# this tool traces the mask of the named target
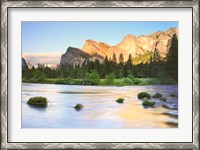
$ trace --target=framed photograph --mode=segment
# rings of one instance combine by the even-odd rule
[[[2,1],[1,6],[1,149],[8,149],[199,149],[199,1],[193,1],[87,1]]]

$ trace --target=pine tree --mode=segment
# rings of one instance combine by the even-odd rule
[[[109,74],[109,63],[107,55],[106,55],[104,63],[105,65],[105,69],[104,70],[105,76]]]
[[[166,68],[168,73],[174,80],[178,81],[178,39],[176,35],[177,34],[174,34],[171,40],[171,42],[168,54],[167,53],[167,57]]]
[[[119,78],[122,78],[124,75],[124,58],[122,52],[119,57],[119,66],[118,64],[119,70],[118,69],[119,73],[118,71],[119,74]]]
[[[117,75],[117,71],[118,73],[117,66],[117,60],[115,52],[114,54],[113,52],[112,61],[110,62],[111,66],[110,64],[111,68],[111,72],[109,73],[113,73],[116,77]]]
[[[122,52],[119,56],[119,62],[120,64],[124,64],[124,58]]]
[[[151,63],[151,71],[150,69],[152,77],[160,77],[161,71],[161,59],[160,54],[157,48],[158,41],[157,43],[156,41],[155,49],[153,55],[153,57],[149,59],[153,59],[149,61],[153,61]]]
[[[151,77],[152,77],[152,71],[153,59],[151,55],[149,63],[148,76]]]
[[[131,54],[129,54],[129,57],[127,61],[127,75],[130,74],[132,74],[133,64],[132,66],[133,59]]]
[[[98,59],[96,59],[94,65],[94,69],[99,75],[100,73],[100,63]]]
[[[157,48],[158,41],[157,43],[156,41],[156,45],[153,56],[153,61],[155,62],[159,62],[161,58],[160,59],[160,54]]]
[[[117,63],[117,60],[115,52],[112,57],[112,61],[113,63]]]

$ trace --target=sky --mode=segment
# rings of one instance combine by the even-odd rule
[[[110,45],[116,45],[128,34],[132,34],[136,36],[144,35],[148,35],[154,32],[160,31],[164,31],[172,27],[178,27],[178,22],[22,22],[22,55],[26,60],[32,64],[42,63],[43,64],[59,64],[60,58],[62,54],[66,52],[66,50],[69,46],[76,47],[81,49],[87,39],[91,39],[96,41],[100,41],[106,43]]]

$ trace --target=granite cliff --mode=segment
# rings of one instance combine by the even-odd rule
[[[27,68],[28,68],[28,66],[24,58],[22,58],[22,70],[23,70]]]
[[[160,31],[153,33],[149,35],[142,35],[137,37],[131,34],[126,35],[118,45],[112,46],[102,42],[98,42],[90,39],[85,41],[85,43],[81,49],[69,47],[66,52],[66,53],[62,55],[60,63],[60,65],[66,63],[68,64],[81,65],[85,62],[90,61],[95,61],[97,58],[101,63],[103,62],[105,57],[112,58],[113,54],[115,53],[118,60],[120,54],[122,53],[125,61],[128,59],[129,54],[131,54],[133,58],[135,58],[140,61],[135,61],[134,62],[135,64],[139,63],[144,60],[141,60],[140,59],[140,57],[150,54],[154,53],[155,49],[157,49],[161,57],[161,58],[165,58],[169,49],[170,42],[174,34],[178,35],[178,29],[176,28],[169,28],[168,30],[164,31]],[[147,61],[145,59],[144,62]]]
[[[82,65],[85,61],[87,59],[91,56],[90,55],[81,50],[77,48],[72,47],[68,47],[68,48],[66,52],[67,53],[62,54],[60,62],[59,66],[60,64],[60,66],[64,64],[69,64],[78,65]]]

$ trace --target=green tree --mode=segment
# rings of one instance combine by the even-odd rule
[[[169,51],[167,55],[167,59],[165,60],[167,60],[166,64],[166,68],[168,73],[174,80],[178,81],[178,39],[176,35],[177,34],[174,34],[171,40]]]
[[[149,77],[152,77],[152,69],[153,59],[151,55],[149,63],[149,69],[148,73]]]
[[[151,77],[161,77],[163,73],[162,73],[161,69],[162,71],[161,67],[162,69],[161,63],[161,59],[160,54],[157,48],[158,41],[156,44],[156,47],[153,54],[152,60],[149,61],[153,61],[151,63],[151,73],[149,73],[153,76]],[[145,65],[145,69],[147,69],[147,68]]]
[[[33,76],[35,80],[39,81],[43,81],[45,78],[45,73],[39,70],[37,70],[34,72],[34,76]]]
[[[94,69],[99,75],[100,73],[100,63],[98,59],[96,59],[94,65]]]
[[[126,64],[126,69],[127,69],[125,77],[126,76],[129,74],[132,74],[133,72],[133,63],[132,65],[133,59],[131,54],[129,54],[129,57]]]
[[[110,62],[110,73],[114,74],[116,77],[117,71],[117,60],[116,55],[117,54],[113,53],[112,60]]]
[[[112,60],[113,63],[117,63],[117,60],[116,55],[117,54],[113,53]]]
[[[160,54],[157,48],[158,42],[156,42],[156,46],[154,47],[156,47],[153,54],[153,62],[157,62],[156,63],[160,62],[160,58],[161,60],[160,55]]]
[[[108,59],[107,55],[106,55],[104,63],[105,67],[104,74],[105,72],[105,76],[109,74],[110,72],[109,62]]]
[[[92,85],[99,85],[100,81],[100,77],[98,73],[94,71],[90,72],[92,73],[86,73],[86,78],[84,82],[86,82]]]
[[[119,56],[119,60],[118,69],[118,73],[120,74],[118,74],[120,79],[121,78],[124,76],[124,58],[122,52]]]
[[[124,64],[124,57],[122,53],[119,55],[119,64]]]
[[[114,74],[111,74],[107,75],[105,79],[107,79],[105,81],[106,85],[114,85],[115,74],[114,76]]]

